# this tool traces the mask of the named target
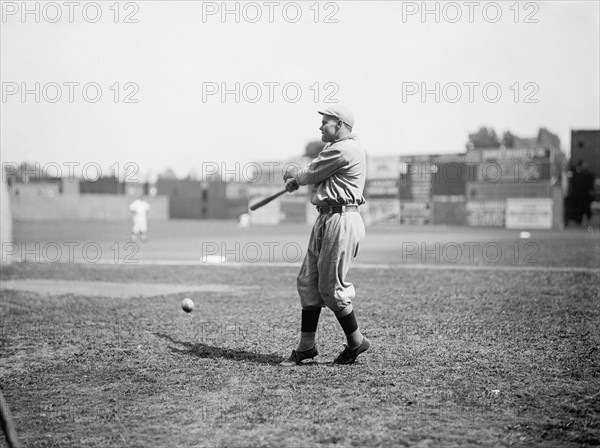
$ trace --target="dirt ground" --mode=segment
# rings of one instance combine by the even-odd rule
[[[319,357],[306,365],[285,369],[276,365],[296,347],[301,314],[294,282],[308,238],[308,225],[238,228],[236,223],[176,221],[151,224],[148,242],[130,243],[128,223],[21,223],[15,227],[16,258],[28,261],[2,265],[0,287],[0,385],[13,414],[21,442],[27,447],[156,447],[307,446],[330,447],[365,446],[510,446],[571,447],[600,445],[600,301],[600,247],[597,228],[531,232],[530,238],[519,238],[519,231],[473,228],[371,227],[349,277],[357,289],[355,307],[362,330],[374,344],[353,366],[334,366],[331,361],[343,349],[344,337],[332,313],[324,310],[318,329]],[[194,299],[195,312],[186,315],[179,306],[183,297]]]
[[[349,279],[357,285],[356,311],[361,327],[374,346],[351,366],[334,366],[331,361],[343,347],[344,338],[332,313],[323,311],[318,334],[320,356],[307,365],[286,369],[276,365],[296,346],[300,314],[295,288],[296,267],[142,266],[19,263],[2,269],[2,287],[35,278],[34,286],[49,280],[72,286],[91,281],[88,286],[121,283],[125,292],[145,284],[138,296],[116,297],[99,289],[94,293],[9,289],[0,292],[1,335],[0,384],[13,413],[20,438],[26,447],[138,446],[142,447],[235,446],[432,446],[592,446],[600,443],[599,275],[593,272],[569,272],[414,269],[353,269]],[[197,285],[201,290],[164,292],[159,285]],[[196,302],[195,312],[186,315],[179,306],[186,295]],[[146,294],[156,284],[156,295]]]

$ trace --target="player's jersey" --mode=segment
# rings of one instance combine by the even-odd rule
[[[326,145],[319,155],[307,166],[299,171],[295,177],[300,185],[314,184],[313,190],[311,194],[311,203],[317,206],[350,205],[362,205],[365,201],[363,194],[366,177],[366,153],[353,133],[349,136]]]
[[[147,213],[150,209],[151,207],[149,203],[145,201],[138,199],[137,199],[129,205],[129,210],[135,214],[133,215],[137,218],[145,218]]]

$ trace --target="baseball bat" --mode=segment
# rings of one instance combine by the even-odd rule
[[[269,203],[281,195],[287,192],[287,189],[284,189],[250,206],[250,210],[253,211]]]

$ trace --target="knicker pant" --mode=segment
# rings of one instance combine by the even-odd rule
[[[147,231],[147,219],[146,217],[142,217],[134,216],[133,221],[132,233],[146,233]]]
[[[307,252],[297,278],[297,287],[303,309],[328,306],[333,312],[338,313],[345,309],[351,311],[352,300],[355,296],[355,290],[353,285],[345,280],[353,258],[358,254],[361,243],[365,235],[365,227],[359,212],[324,214],[319,215],[313,227],[310,237]]]

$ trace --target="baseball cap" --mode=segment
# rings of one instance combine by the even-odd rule
[[[322,115],[327,115],[335,117],[339,119],[351,127],[353,127],[355,120],[353,112],[350,109],[343,105],[333,105],[321,111],[317,112]]]

